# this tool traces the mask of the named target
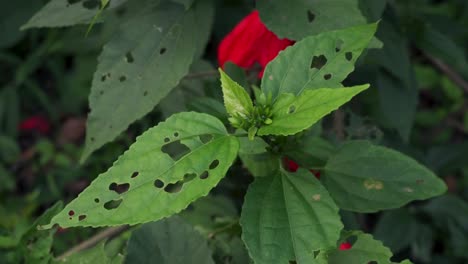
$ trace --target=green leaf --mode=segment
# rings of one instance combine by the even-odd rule
[[[406,40],[399,31],[397,26],[385,21],[383,21],[380,25],[377,35],[385,44],[383,49],[370,51],[369,57],[375,56],[374,60],[378,63],[381,67],[377,74],[375,87],[378,87],[380,108],[384,116],[385,124],[388,127],[396,129],[402,139],[407,141],[410,135],[414,120],[418,101],[418,96],[417,85],[410,59],[410,55],[408,51],[408,44]],[[383,118],[378,118],[381,123]]]
[[[426,199],[443,194],[447,189],[443,181],[437,177],[434,173],[411,158],[393,150],[380,146],[376,146],[367,141],[357,141],[348,142],[341,146],[337,151],[328,161],[324,169],[324,183],[333,198],[342,209],[359,212],[375,212],[381,210],[400,207],[411,201]]]
[[[24,259],[25,263],[49,263],[52,257],[51,250],[52,245],[53,241],[53,237],[56,230],[38,230],[37,227],[44,224],[48,223],[54,215],[58,213],[63,207],[63,202],[57,202],[39,217],[35,221],[27,230],[23,236],[22,235],[20,246],[18,247],[18,251]]]
[[[334,89],[328,88],[324,88],[305,91],[295,98],[292,94],[285,94],[278,98],[272,108],[272,124],[261,127],[258,131],[258,135],[292,135],[310,127],[322,118],[348,101],[354,96],[367,89],[370,86],[366,84],[358,86],[346,88],[338,88]]]
[[[399,208],[401,209],[387,211],[383,213],[376,226],[374,230],[374,237],[382,242],[392,250],[392,252],[397,253],[410,246],[411,243],[416,240],[418,228],[419,226],[424,225],[418,221],[417,221],[416,217],[411,214],[406,208]],[[396,232],[393,230],[401,230],[401,232]],[[404,236],[400,235],[404,233]]]
[[[0,48],[4,49],[9,47],[16,43],[23,37],[24,33],[19,30],[19,28],[25,21],[31,17],[38,8],[42,6],[40,1],[18,0],[14,1],[2,1],[0,4],[0,31],[2,32],[2,36],[0,40]]]
[[[174,2],[179,3],[185,6],[186,9],[190,8],[190,7],[193,3],[196,0],[171,0]]]
[[[223,94],[224,102],[227,112],[232,116],[236,116],[247,117],[253,109],[253,104],[251,99],[249,95],[244,88],[234,81],[219,67],[219,71],[221,76],[221,82]]]
[[[368,45],[376,30],[378,24],[370,24],[362,26],[336,31],[326,32],[316,36],[308,37],[279,53],[277,57],[267,65],[262,80],[262,90],[267,95],[271,93],[273,100],[283,93],[290,93],[297,95],[308,89],[326,88],[335,88],[342,87],[341,83],[354,69],[354,64],[362,52]]]
[[[214,263],[211,256],[211,250],[209,249],[205,239],[198,233],[194,230],[192,226],[186,223],[179,217],[173,217],[146,224],[134,231],[129,241],[128,249],[128,254],[124,263],[139,263],[143,264],[147,263],[170,264],[199,264],[197,263],[209,264]]]
[[[243,166],[245,166],[252,175],[256,177],[271,176],[269,175],[275,174],[279,167],[278,157],[269,152],[265,152],[263,153],[255,154],[239,153],[239,156],[242,161]],[[248,143],[251,141],[247,139]]]
[[[285,154],[297,163],[302,167],[307,168],[321,167],[324,166],[329,157],[334,153],[335,147],[328,141],[320,137],[316,136],[309,136],[296,143],[288,149]]]
[[[52,262],[56,264],[60,263],[73,264],[92,264],[96,263],[105,264],[116,264],[123,263],[123,255],[117,255],[114,257],[109,257],[105,250],[105,243],[99,243],[99,244],[90,249],[80,252],[74,254],[70,256],[60,260]]]
[[[242,236],[251,256],[257,264],[269,263],[287,263],[291,260],[295,260],[299,263],[310,263],[314,256],[314,251],[334,247],[343,226],[338,213],[338,208],[326,190],[314,176],[304,169],[299,169],[295,174],[279,170],[275,176],[257,178],[249,187],[242,210],[241,223],[243,230]]]
[[[99,58],[99,64],[93,80],[92,88],[89,100],[91,111],[88,118],[85,149],[82,158],[83,162],[92,152],[113,139],[123,131],[133,122],[142,117],[154,108],[170,91],[188,71],[198,46],[197,30],[199,30],[196,16],[199,12],[198,8],[206,8],[205,1],[200,1],[186,12],[181,5],[169,2],[161,4],[156,8],[142,7],[143,10],[124,21],[120,28],[112,39],[105,46]]]
[[[50,224],[46,228],[58,223],[61,227],[79,226],[102,226],[143,223],[160,219],[176,213],[187,207],[191,202],[207,194],[224,176],[236,157],[239,145],[236,137],[228,135],[224,126],[219,120],[206,114],[189,112],[174,115],[165,121],[147,131],[137,138],[136,142],[119,158],[109,170],[99,176],[74,200],[59,214],[53,218]]]
[[[100,1],[81,1],[59,0],[51,0],[26,23],[21,28],[22,30],[30,28],[49,27],[62,27],[80,24],[87,24],[91,22],[95,16],[100,10]],[[127,1],[125,0],[119,0],[117,1],[111,1],[108,8],[105,10],[110,10],[120,6]]]
[[[351,264],[361,264],[365,263],[374,262],[381,264],[388,264],[393,263],[389,260],[392,256],[391,251],[386,247],[378,240],[374,240],[372,236],[368,234],[365,234],[359,231],[352,231],[354,232],[349,232],[340,240],[343,242],[350,239],[356,239],[355,243],[353,244],[351,249],[345,250],[335,250],[328,253],[328,264],[340,264],[344,263]]]
[[[259,11],[261,20],[266,24],[266,26],[281,38],[287,38],[295,40],[299,40],[307,36],[329,31],[358,25],[366,23],[366,19],[361,13],[359,6],[359,0],[313,0],[309,1],[295,0],[286,1],[278,0],[266,0],[256,2],[256,6]]]

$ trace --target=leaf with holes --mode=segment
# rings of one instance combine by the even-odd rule
[[[239,144],[236,137],[228,135],[226,129],[218,119],[206,114],[189,112],[174,115],[165,121],[147,131],[137,138],[136,142],[119,158],[109,170],[96,178],[87,189],[86,189],[61,212],[55,216],[47,227],[57,224],[63,227],[78,226],[108,226],[126,224],[137,224],[157,220],[174,214],[185,208],[193,201],[207,194],[219,182],[233,162],[238,152]]]
[[[101,4],[99,0],[53,0],[48,3],[38,12],[24,25],[20,28],[23,29],[45,27],[62,27],[80,24],[86,24],[91,22],[93,18],[100,10]],[[119,0],[115,1],[111,1],[109,5],[106,9],[108,11],[117,8],[127,1],[125,0]]]
[[[338,212],[338,208],[325,189],[317,179],[306,170],[300,169],[295,173],[290,173],[283,170],[279,171],[273,176],[257,178],[249,187],[242,210],[241,221],[243,232],[242,237],[254,261],[259,264],[282,263],[288,263],[288,261],[295,260],[299,263],[311,263],[314,256],[314,251],[325,249],[334,248],[343,227]]]
[[[350,249],[344,250],[339,250],[339,249],[329,252],[327,252],[329,264],[339,264],[343,263],[352,264],[373,263],[386,264],[392,264],[393,262],[389,260],[392,256],[392,252],[379,241],[374,239],[371,235],[363,233],[360,231],[353,231],[349,232],[346,232],[344,236],[340,239],[340,243],[353,241]],[[411,263],[408,260],[401,263]]]
[[[337,31],[326,32],[316,36],[308,37],[279,53],[277,57],[267,65],[262,80],[262,90],[266,95],[271,94],[273,100],[283,93],[291,93],[297,96],[305,90],[321,88],[335,88],[342,87],[341,83],[354,69],[354,64],[363,51],[368,45],[376,30],[378,24],[371,24]]]
[[[145,264],[155,263],[162,264],[180,264],[193,263],[214,264],[212,257],[212,253],[207,244],[206,240],[190,225],[182,220],[180,217],[175,216],[170,218],[161,220],[157,222],[149,223],[142,226],[133,232],[128,244],[128,253],[125,262],[130,264],[134,263]]]
[[[170,91],[188,71],[200,41],[197,37],[198,30],[205,30],[198,27],[196,14],[203,14],[198,8],[208,8],[207,0],[202,0],[193,5],[190,9],[186,10],[179,4],[165,1],[156,7],[151,8],[144,6],[141,11],[123,22],[120,28],[113,38],[105,45],[102,53],[99,58],[99,64],[94,77],[89,101],[91,110],[88,118],[86,138],[86,144],[82,159],[86,159],[92,152],[113,139],[123,131],[133,122],[151,111]]]
[[[283,94],[274,104],[272,108],[272,124],[266,125],[262,127],[258,130],[258,135],[292,135],[310,127],[322,118],[348,101],[354,96],[367,89],[370,85],[362,85],[353,87],[336,89],[326,88],[308,90],[296,97],[291,94]]]
[[[247,117],[253,109],[253,104],[251,99],[249,95],[244,88],[234,81],[220,68],[219,70],[221,77],[221,82],[223,94],[224,102],[227,112],[232,116],[236,116]]]
[[[259,11],[261,20],[266,24],[266,26],[281,38],[287,38],[295,40],[299,40],[307,36],[314,35],[323,32],[345,28],[360,25],[366,23],[366,19],[362,14],[359,8],[359,0],[309,0],[311,1],[295,0],[286,1],[278,0],[264,0],[256,2],[256,6]]]
[[[443,194],[446,190],[446,184],[432,172],[411,158],[393,150],[384,147],[372,145],[369,141],[348,141],[332,155],[324,168],[324,183],[333,198],[342,209],[359,212],[375,212],[381,210],[395,208],[402,206],[410,201],[426,199]]]

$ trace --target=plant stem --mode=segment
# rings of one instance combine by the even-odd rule
[[[126,231],[131,227],[128,225],[123,225],[125,226],[111,227],[106,229],[100,232],[86,240],[68,250],[61,255],[57,257],[57,260],[62,260],[71,255],[81,251],[92,247],[99,243],[100,241],[117,236]]]
[[[432,65],[445,75],[452,81],[460,87],[467,93],[468,93],[468,82],[463,79],[459,74],[442,61],[437,58],[430,56],[432,55],[424,54],[425,57],[430,61]]]

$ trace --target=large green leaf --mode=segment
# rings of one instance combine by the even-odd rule
[[[214,264],[211,255],[211,250],[209,249],[205,239],[198,233],[194,230],[192,226],[186,223],[179,217],[174,217],[143,225],[139,229],[134,231],[129,241],[128,248],[128,254],[125,260],[125,263],[133,264],[134,263],[144,264],[148,263],[169,264]]]
[[[322,118],[348,101],[354,96],[367,89],[370,85],[363,85],[347,88],[324,88],[311,90],[307,90],[296,97],[291,94],[283,94],[274,104],[272,108],[272,123],[261,127],[258,131],[258,135],[292,135],[310,127]]]
[[[308,37],[283,51],[271,62],[266,67],[262,80],[262,90],[267,95],[271,93],[273,100],[283,93],[290,93],[297,95],[306,90],[326,87],[331,88],[343,87],[341,83],[354,69],[354,64],[362,52],[368,45],[376,30],[377,24],[370,24],[362,26],[336,31],[326,32],[316,36]]]
[[[331,156],[324,168],[324,183],[333,198],[342,209],[359,212],[374,212],[380,210],[399,207],[411,201],[426,199],[443,194],[446,190],[445,183],[432,172],[408,156],[387,148],[373,145],[367,141],[349,141],[339,148],[335,155]]]
[[[82,159],[86,159],[92,152],[113,139],[123,131],[133,122],[151,111],[170,91],[188,71],[201,40],[196,33],[204,28],[198,28],[197,15],[202,14],[201,9],[209,8],[208,0],[195,3],[188,11],[182,5],[170,2],[165,2],[155,7],[145,7],[138,13],[124,21],[117,33],[104,48],[99,58],[99,64],[93,80],[92,88],[89,100],[91,111],[88,118],[86,144]]]
[[[63,27],[78,24],[86,24],[91,22],[93,18],[100,10],[100,2],[97,0],[51,0],[26,23],[20,28],[23,29],[42,27]],[[128,0],[115,0],[110,2],[110,3],[106,10],[110,10],[120,6]]]
[[[225,127],[219,120],[209,115],[191,112],[177,114],[149,130],[139,137],[136,141],[114,164],[108,171],[102,174],[58,215],[54,217],[48,227],[58,223],[61,227],[78,226],[102,226],[126,224],[135,224],[157,220],[176,213],[187,207],[193,201],[207,194],[224,176],[236,157],[239,146],[237,138],[227,134]]]
[[[232,116],[236,116],[247,117],[253,109],[253,104],[251,99],[249,95],[244,88],[234,81],[221,69],[219,70],[221,77],[221,82],[223,94],[224,102],[227,112]]]
[[[359,6],[359,0],[311,0],[307,1],[301,0],[292,0],[288,1],[278,0],[264,0],[255,2],[258,10],[259,10],[261,19],[267,26],[281,38],[287,38],[295,40],[299,40],[307,36],[317,34],[323,32],[354,26],[366,23],[366,19],[361,13]]]
[[[338,213],[338,208],[326,190],[314,176],[305,170],[300,169],[295,173],[291,173],[281,170],[275,176],[257,178],[253,184],[249,187],[242,210],[241,223],[243,230],[242,238],[246,244],[251,256],[257,264],[286,263],[291,260],[295,260],[299,263],[310,263],[314,256],[314,251],[335,247],[337,239],[343,226]]]

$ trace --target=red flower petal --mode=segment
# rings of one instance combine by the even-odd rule
[[[24,120],[19,124],[18,129],[23,132],[37,131],[43,134],[47,134],[50,130],[50,125],[49,121],[45,118],[37,115],[38,116],[32,116]]]
[[[284,156],[283,161],[285,165],[286,170],[290,172],[296,172],[298,170],[299,166],[298,164],[286,157],[285,158]]]
[[[352,248],[352,246],[349,242],[345,242],[341,244],[340,243],[339,250],[348,250]]]
[[[275,58],[280,51],[293,44],[294,42],[287,39],[280,39],[272,32],[267,29],[260,19],[258,11],[253,11],[236,25],[234,29],[223,39],[218,48],[218,62],[221,67],[229,60],[238,66],[244,68],[251,68],[255,63],[259,63],[262,68],[262,74],[265,67],[269,62]]]

